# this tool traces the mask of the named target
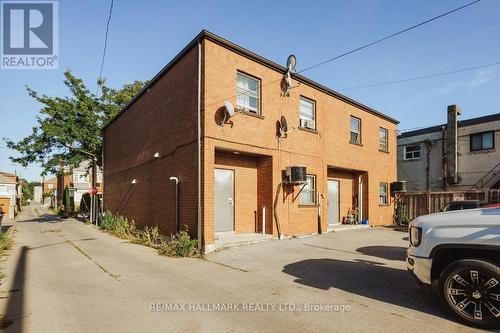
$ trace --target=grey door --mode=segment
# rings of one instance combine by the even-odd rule
[[[329,225],[340,224],[339,213],[339,181],[333,180],[328,180],[328,200],[329,204],[328,207]]]
[[[234,217],[234,170],[219,169],[215,169],[215,231],[217,232],[234,231],[234,225],[233,221]]]

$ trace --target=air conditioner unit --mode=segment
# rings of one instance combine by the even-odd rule
[[[286,180],[288,183],[297,184],[301,184],[306,183],[307,179],[306,174],[307,176],[306,167],[304,166],[291,166],[286,168]]]
[[[304,128],[313,129],[314,131],[315,127],[315,122],[314,120],[306,119],[301,118],[300,121],[300,126]]]
[[[390,186],[390,189],[391,193],[402,193],[406,192],[406,181],[399,181],[395,182],[392,182]]]

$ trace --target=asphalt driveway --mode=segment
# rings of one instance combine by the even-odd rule
[[[192,332],[336,332],[386,332],[419,331],[456,332],[470,329],[447,319],[442,313],[425,303],[405,269],[404,252],[407,245],[406,234],[389,230],[375,229],[314,236],[309,238],[267,242],[236,247],[208,255],[205,259],[176,259],[159,256],[153,249],[127,242],[71,219],[62,220],[38,205],[23,211],[15,225],[15,247],[2,261],[4,276],[0,292],[0,326],[8,332]]]

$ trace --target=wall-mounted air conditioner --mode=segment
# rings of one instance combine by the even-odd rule
[[[286,168],[286,180],[288,183],[297,184],[301,184],[306,183],[307,179],[306,175],[307,175],[306,167],[304,166],[291,166]]]
[[[301,118],[300,121],[300,127],[306,128],[310,129],[315,130],[315,122],[314,120],[306,119]]]

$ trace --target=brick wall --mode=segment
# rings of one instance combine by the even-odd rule
[[[169,178],[174,176],[179,178],[179,203],[181,228],[186,224],[194,237],[197,232],[197,89],[198,49],[193,48],[150,88],[104,131],[104,206],[106,210],[123,215],[134,220],[138,227],[146,225],[158,225],[163,234],[175,233],[175,185]],[[155,152],[159,154],[159,158],[154,157]],[[134,178],[136,183],[132,184]]]
[[[259,197],[270,190],[273,201],[286,166],[307,165],[308,173],[316,175],[318,194],[322,194],[326,203],[328,171],[329,167],[366,171],[363,177],[365,195],[363,213],[364,218],[368,218],[371,225],[380,225],[392,223],[393,206],[379,206],[379,183],[396,181],[396,124],[337,97],[333,96],[305,83],[291,89],[289,97],[280,97],[280,81],[283,74],[210,40],[204,40],[204,107],[203,135],[204,183],[203,216],[205,227],[204,234],[208,244],[212,241],[213,227],[213,174],[215,150],[239,151],[241,155],[252,154],[269,157],[269,165],[272,170],[271,182],[266,185],[266,190],[259,190]],[[302,207],[296,197],[299,187],[293,187],[280,191],[277,210],[283,233],[287,235],[313,233],[326,230],[328,222],[327,206],[323,205],[320,227],[318,224],[318,206]],[[226,126],[222,127],[215,121],[225,99],[236,105],[236,80],[238,71],[257,77],[261,82],[261,117],[237,113]],[[312,132],[299,129],[299,104],[301,96],[314,100],[316,104],[317,132]],[[350,115],[362,119],[362,145],[350,144]],[[289,128],[296,127],[279,144],[276,139],[276,121],[283,115],[287,117]],[[389,135],[389,152],[379,152],[379,127],[387,128]],[[341,198],[343,209],[352,204],[352,193],[345,192]],[[276,222],[273,218],[272,231],[276,234]],[[272,215],[272,204],[268,212]]]

